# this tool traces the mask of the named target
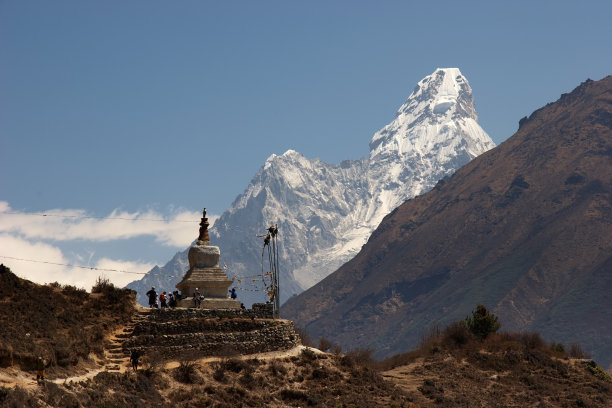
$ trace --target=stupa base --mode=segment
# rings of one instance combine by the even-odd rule
[[[228,298],[204,298],[201,302],[198,308],[203,309],[241,309],[241,303],[240,301]],[[185,308],[196,308],[193,298],[186,298],[180,300],[177,305],[178,307]]]

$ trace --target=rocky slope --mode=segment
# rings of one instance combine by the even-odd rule
[[[228,276],[235,278],[244,303],[265,300],[264,284],[257,281],[257,274],[268,272],[268,257],[262,255],[262,239],[256,238],[272,223],[279,225],[281,302],[315,284],[355,255],[384,216],[406,200],[432,188],[438,180],[449,176],[465,163],[495,145],[478,124],[471,89],[466,79],[457,68],[439,69],[419,82],[407,101],[400,107],[394,120],[374,135],[371,141],[369,159],[346,160],[338,165],[324,163],[317,159],[310,160],[291,150],[280,156],[271,155],[246,189],[222,215],[211,229],[212,244],[220,246],[222,263],[226,263]],[[172,289],[178,280],[175,275],[186,263],[186,250],[164,266],[128,286],[142,294],[153,285]]]
[[[478,157],[428,193],[404,203],[384,219],[357,256],[311,289],[286,303],[280,312],[283,317],[293,319],[298,327],[305,327],[313,337],[328,337],[346,348],[373,347],[379,356],[388,356],[416,345],[425,328],[463,318],[477,302],[487,305],[504,321],[504,329],[540,331],[546,338],[568,343],[579,342],[601,365],[612,365],[611,327],[612,290],[612,76],[599,81],[587,81],[573,91],[522,120],[518,132],[501,145]]]

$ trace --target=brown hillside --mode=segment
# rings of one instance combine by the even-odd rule
[[[96,355],[102,360],[104,353],[104,338],[112,329],[122,325],[131,318],[135,305],[135,291],[115,288],[112,284],[100,286],[100,293],[92,294],[72,286],[55,284],[47,285],[39,285],[15,276],[5,265],[0,265],[0,325],[2,332],[0,339],[0,368],[15,367],[32,371],[35,367],[36,360],[40,355],[49,363],[48,370],[51,377],[62,373],[75,371],[84,366],[93,366],[92,356]]]
[[[551,349],[535,334],[510,334],[492,335],[482,342],[456,330],[455,326],[427,339],[421,349],[378,363],[373,363],[366,352],[356,352],[345,355],[320,353],[306,348],[299,354],[269,356],[224,358],[197,362],[184,357],[179,363],[158,364],[146,363],[140,372],[102,372],[87,380],[47,384],[33,388],[0,388],[0,406],[38,407],[42,406],[69,407],[109,406],[122,407],[172,406],[177,407],[362,407],[554,407],[609,407],[612,400],[612,379],[592,362],[568,358],[567,354]]]
[[[551,348],[536,334],[493,334],[482,341],[469,334],[467,326],[456,324],[427,338],[420,349],[375,364],[368,351],[362,350],[341,354],[328,354],[302,347],[269,353],[198,358],[198,354],[188,341],[178,355],[172,352],[173,348],[159,344],[157,350],[146,350],[138,372],[87,365],[88,353],[101,351],[110,338],[98,339],[96,325],[103,332],[115,325],[114,336],[133,339],[141,335],[164,340],[172,336],[172,320],[179,324],[185,323],[176,317],[181,314],[214,313],[206,310],[161,311],[133,310],[134,293],[104,285],[97,288],[102,294],[90,294],[72,287],[55,285],[43,286],[19,279],[3,266],[0,270],[0,295],[7,300],[1,313],[3,332],[2,350],[11,352],[12,360],[4,359],[0,371],[0,407],[148,407],[152,406],[203,407],[405,407],[526,406],[564,407],[571,406],[608,407],[612,399],[612,378],[591,362],[568,358],[581,354],[577,352],[566,353],[557,346]],[[27,361],[40,354],[53,359],[48,380],[37,386]],[[227,311],[217,311],[218,316],[205,323],[225,331],[228,327]],[[235,319],[233,323],[242,326],[250,319]],[[24,330],[31,339],[19,342]],[[189,318],[195,329],[200,320]],[[30,293],[32,300],[20,295],[24,292]],[[54,379],[59,371],[66,379]],[[116,302],[117,297],[131,302]],[[162,331],[156,322],[167,326]]]
[[[504,329],[539,331],[547,338],[569,343],[578,342],[602,364],[612,365],[612,295],[612,76],[599,81],[587,81],[573,91],[522,120],[518,132],[501,145],[477,158],[426,194],[405,203],[386,217],[359,254],[337,271],[303,294],[290,300],[283,306],[282,315],[304,328],[314,337],[326,337],[348,348],[373,347],[380,358],[410,349],[417,343],[425,328],[461,319],[479,302],[488,306],[504,321]]]

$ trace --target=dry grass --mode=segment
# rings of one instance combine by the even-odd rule
[[[269,360],[227,358],[211,363],[197,362],[193,356],[183,355],[177,367],[165,369],[164,355],[151,355],[143,359],[143,369],[138,372],[113,373],[102,372],[89,380],[58,385],[49,383],[38,389],[0,388],[0,406],[29,407],[51,406],[56,407],[96,406],[101,407],[137,407],[160,406],[189,407],[285,407],[289,406],[338,407],[463,407],[467,406],[610,407],[612,400],[612,379],[595,363],[572,360],[568,356],[584,356],[580,347],[546,343],[536,333],[497,333],[482,341],[467,333],[464,326],[451,325],[443,330],[434,329],[424,337],[419,349],[379,362],[373,360],[371,350],[354,350],[345,354],[319,354],[305,348],[299,355]],[[61,285],[39,286],[18,279],[3,271],[0,299],[16,299],[16,310],[24,330],[40,327],[35,344],[52,354],[57,368],[60,361],[67,361],[69,370],[73,360],[80,361],[87,352],[101,346],[105,330],[120,324],[134,312],[121,300],[134,295],[100,282],[97,295]],[[11,342],[2,344],[4,360],[18,364],[37,355],[33,348]],[[49,295],[53,300],[40,300],[46,309],[32,312],[31,305],[12,295],[26,290],[38,296]],[[0,314],[10,333],[14,334],[23,329],[5,311]]]
[[[522,406],[563,407],[568,406],[609,407],[612,400],[612,380],[608,381],[601,373],[605,372],[594,363],[570,359],[570,356],[585,357],[578,345],[569,346],[569,351],[560,343],[546,343],[538,333],[499,333],[488,336],[484,341],[472,336],[459,325],[453,324],[442,330],[434,329],[424,337],[420,348],[374,364],[383,372],[385,377],[408,391],[408,397],[419,406],[461,407],[466,406]]]
[[[408,406],[408,401],[402,392],[381,377],[378,372],[357,363],[350,368],[343,364],[341,356],[305,352],[298,356],[281,358],[267,361],[254,359],[246,360],[231,358],[208,364],[204,363],[186,362],[171,370],[157,370],[154,376],[148,376],[143,373],[101,373],[91,381],[58,387],[53,393],[74,395],[85,406],[143,406],[210,407],[277,407],[298,406],[339,407]],[[57,407],[61,398],[39,395],[28,403],[31,393],[16,394],[10,391],[4,401],[0,390],[0,407],[8,401],[19,400],[22,407],[37,406],[34,401],[55,401]]]
[[[105,285],[98,294],[92,295],[84,290],[67,285],[53,284],[41,286],[19,278],[3,265],[0,265],[0,325],[3,331],[3,339],[0,345],[0,367],[17,366],[24,370],[33,370],[38,356],[44,357],[49,363],[48,369],[51,374],[73,368],[83,361],[88,359],[91,353],[102,355],[104,348],[103,339],[106,331],[123,324],[130,318],[134,310],[135,292],[128,290],[115,288],[112,284]]]

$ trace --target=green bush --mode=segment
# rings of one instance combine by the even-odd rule
[[[483,340],[489,335],[496,332],[501,327],[501,323],[498,322],[498,317],[488,311],[484,305],[479,304],[473,312],[472,310],[472,316],[467,316],[463,322],[471,333]]]

